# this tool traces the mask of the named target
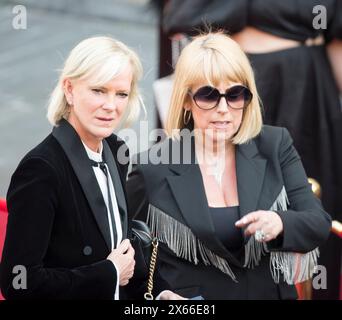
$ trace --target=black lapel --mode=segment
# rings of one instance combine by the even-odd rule
[[[123,188],[117,166],[112,153],[108,144],[106,140],[103,140],[103,152],[104,158],[107,163],[110,172],[114,187],[116,197],[119,209],[120,215],[123,231],[123,239],[127,237],[127,208],[125,196]]]
[[[109,224],[107,214],[107,209],[100,189],[85,149],[77,133],[71,125],[66,120],[62,120],[59,126],[53,128],[52,134],[60,144],[67,156],[80,183],[86,198],[93,213],[96,221],[107,245],[109,250],[111,250],[111,242]]]
[[[221,257],[226,259],[235,265],[241,267],[241,262],[232,255],[225,247],[217,237],[212,219],[209,210],[202,178],[199,166],[195,163],[189,164],[170,164],[169,169],[177,174],[167,177],[167,179],[170,187],[186,223],[198,238],[212,251]],[[194,154],[194,145],[192,142],[192,159],[195,159]],[[173,142],[174,146],[178,142]]]
[[[248,143],[236,146],[236,169],[238,193],[240,210],[240,217],[241,217],[257,209],[258,204],[264,180],[267,160],[259,155],[254,139]],[[247,241],[248,237],[244,240]]]

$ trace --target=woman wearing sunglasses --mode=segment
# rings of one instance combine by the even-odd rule
[[[160,242],[158,257],[159,271],[177,293],[188,298],[201,296],[205,299],[293,299],[297,297],[294,284],[312,277],[319,253],[317,247],[327,239],[332,221],[312,192],[298,154],[292,144],[292,139],[286,129],[262,125],[261,110],[252,70],[248,60],[238,45],[223,33],[210,33],[197,37],[183,50],[177,63],[167,129],[169,139],[153,147],[147,152],[139,155],[127,182],[129,213],[139,219],[147,220]]]

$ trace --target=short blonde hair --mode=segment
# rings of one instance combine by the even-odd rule
[[[63,119],[67,119],[70,107],[67,102],[63,89],[63,82],[65,78],[74,79],[91,79],[93,86],[102,86],[114,78],[130,63],[133,75],[127,108],[122,120],[126,126],[132,123],[139,115],[141,108],[145,109],[138,88],[138,81],[142,75],[142,65],[136,53],[121,42],[112,38],[103,36],[98,37],[92,37],[84,40],[74,47],[66,60],[57,84],[50,97],[47,114],[47,117],[50,123],[55,126]]]
[[[255,83],[253,71],[249,61],[247,57],[238,44],[223,32],[219,31],[206,33],[198,36],[183,49],[176,65],[174,77],[174,82],[166,128],[167,134],[173,138],[179,138],[179,129],[188,128],[193,130],[193,121],[192,118],[188,125],[184,125],[184,105],[188,102],[190,98],[188,93],[194,85],[202,83],[207,83],[212,86],[216,86],[222,81],[238,82],[248,87],[253,95],[252,101],[244,111],[242,122],[238,132],[232,139],[233,144],[242,144],[255,137],[260,133],[262,126],[262,118],[260,102]]]

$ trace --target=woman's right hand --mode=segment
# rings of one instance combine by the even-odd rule
[[[133,276],[134,272],[135,263],[134,256],[135,252],[128,239],[123,240],[119,246],[115,249],[108,255],[107,259],[113,262],[118,269],[119,275],[119,285],[124,286],[128,284],[129,280]]]

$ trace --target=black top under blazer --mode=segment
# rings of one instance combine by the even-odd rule
[[[106,259],[111,250],[110,237],[106,205],[85,149],[77,133],[67,121],[62,120],[59,126],[54,128],[52,133],[47,138],[24,157],[13,174],[7,195],[7,203],[9,212],[7,230],[1,265],[1,290],[6,299],[23,299],[27,298],[52,299],[114,299],[117,276],[116,270],[112,262]],[[117,136],[112,135],[103,140],[103,155],[108,165],[114,186],[123,229],[123,240],[129,236],[126,199],[124,188],[128,165],[120,164],[117,160],[117,150],[128,147]],[[120,298],[142,298],[146,283],[131,278],[129,285],[123,288],[131,290],[120,290]],[[12,283],[14,277],[13,268],[17,265],[24,265],[27,271],[27,289],[14,290]],[[159,281],[155,286],[155,292],[159,292],[164,288]]]
[[[327,239],[331,226],[331,218],[323,209],[320,202],[313,194],[299,156],[286,129],[268,126],[263,126],[261,133],[246,144],[236,145],[236,168],[240,217],[256,210],[267,210],[271,208],[279,214],[283,223],[283,234],[268,243],[266,252],[250,237],[244,237],[246,247],[242,247],[240,253],[232,253],[220,241],[216,234],[207,201],[199,165],[193,162],[195,152],[193,138],[191,146],[192,163],[184,164],[184,154],[180,156],[181,164],[168,163],[164,164],[153,164],[149,156],[169,152],[170,158],[174,150],[183,150],[183,139],[175,140],[168,139],[139,155],[127,181],[127,192],[130,216],[148,221],[161,243],[158,255],[158,269],[165,280],[172,285],[175,292],[190,298],[201,294],[206,299],[297,299],[297,294],[293,282],[285,282],[283,273],[278,272],[278,278],[273,277],[270,263],[280,258],[290,262],[294,251],[307,262],[317,263],[317,247]],[[259,248],[261,253],[259,257],[249,260],[251,267],[244,267],[247,248]],[[235,279],[228,272],[229,267]]]

